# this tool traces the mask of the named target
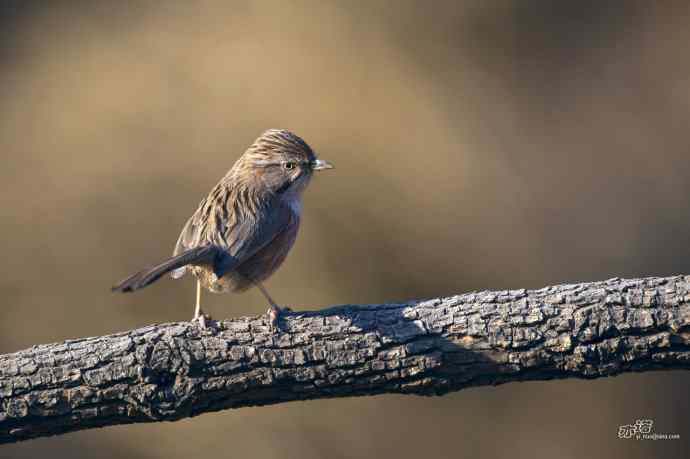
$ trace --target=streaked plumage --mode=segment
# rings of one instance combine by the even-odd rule
[[[240,292],[266,279],[279,268],[293,245],[299,229],[302,193],[310,181],[313,171],[333,167],[324,161],[317,159],[313,151],[301,138],[286,130],[271,129],[262,134],[237,161],[230,170],[201,202],[196,210],[183,227],[171,258],[153,267],[134,274],[117,285],[114,290],[126,292],[145,287],[170,271],[173,278],[179,278],[189,270],[197,277],[201,285],[214,292]]]

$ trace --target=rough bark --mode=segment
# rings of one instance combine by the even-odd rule
[[[690,368],[690,275],[552,286],[536,290],[485,291],[405,304],[348,305],[315,312],[290,313],[281,322],[279,331],[272,332],[264,316],[213,322],[207,330],[190,323],[161,324],[112,335],[38,346],[0,357],[0,444],[106,425],[174,420],[217,410],[306,399],[394,393],[437,395],[471,386],[568,377],[589,378],[614,375],[622,372]]]

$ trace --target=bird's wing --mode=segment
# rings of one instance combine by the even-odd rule
[[[200,223],[199,216],[204,206],[206,200],[203,200],[196,212],[191,216],[185,224],[178,238],[173,254],[175,256],[199,245],[202,226]]]
[[[175,248],[174,256],[198,246],[212,245],[222,249],[214,264],[215,274],[219,277],[235,268],[271,242],[279,234],[291,225],[298,223],[298,218],[288,205],[278,200],[274,200],[255,212],[241,214],[238,210],[241,206],[236,203],[220,203],[212,199],[215,193],[211,193],[200,205],[195,213],[186,223],[179,237]],[[174,279],[184,274],[186,268],[182,267],[172,272]]]
[[[177,256],[193,248],[205,245],[201,239],[204,228],[203,221],[201,217],[207,206],[208,198],[205,198],[200,204],[196,211],[186,222],[177,240],[175,248],[173,252],[173,256]],[[175,279],[182,277],[187,272],[187,267],[183,266],[176,269],[171,272],[171,277]]]
[[[268,205],[253,218],[237,219],[234,224],[227,227],[225,237],[228,245],[226,256],[220,257],[215,267],[215,274],[220,277],[235,268],[272,242],[276,238],[287,229],[299,222],[290,207],[281,202],[275,202],[271,205]]]

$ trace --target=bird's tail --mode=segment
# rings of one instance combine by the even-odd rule
[[[129,292],[143,288],[151,284],[167,273],[191,264],[198,265],[213,263],[218,249],[214,246],[210,245],[193,248],[170,258],[158,264],[138,272],[128,277],[113,287],[111,291],[118,292]]]

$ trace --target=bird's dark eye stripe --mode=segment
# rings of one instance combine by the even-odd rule
[[[311,163],[308,161],[285,161],[284,163],[283,161],[283,166],[287,169],[293,169],[299,165],[302,166],[307,166]]]
[[[298,165],[306,167],[312,164],[308,161],[268,161],[260,160],[254,162],[254,166],[259,167],[281,166],[285,168],[292,169]]]

